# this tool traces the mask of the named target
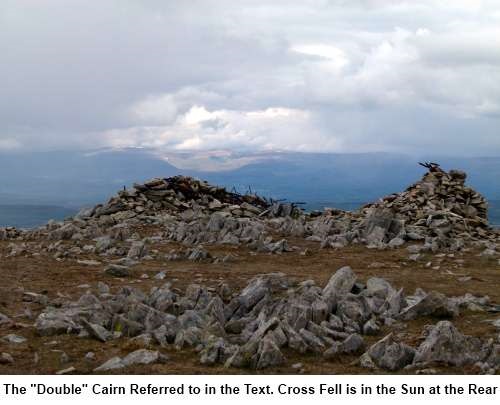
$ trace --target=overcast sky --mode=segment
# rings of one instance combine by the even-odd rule
[[[404,1],[374,0],[314,1],[154,0],[148,1],[0,0],[0,150],[47,149],[92,149],[104,147],[151,147],[169,150],[279,150],[344,152],[387,151],[463,155],[500,155],[500,0],[434,0]]]

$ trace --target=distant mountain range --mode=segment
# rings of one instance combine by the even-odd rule
[[[390,193],[400,191],[420,178],[425,170],[416,163],[423,160],[439,162],[445,169],[456,168],[464,170],[469,174],[467,183],[487,197],[491,206],[491,217],[496,223],[500,223],[500,189],[500,157],[470,158],[459,158],[432,156],[416,157],[385,153],[347,154],[294,153],[285,152],[253,153],[246,154],[223,151],[196,153],[183,152],[160,155],[152,151],[140,149],[83,152],[70,151],[37,153],[0,153],[0,205],[23,205],[22,210],[27,210],[27,206],[44,206],[49,205],[68,208],[73,211],[82,206],[89,206],[106,200],[119,189],[153,177],[166,177],[178,174],[190,175],[243,192],[250,190],[264,196],[291,201],[304,202],[307,209],[318,209],[329,206],[352,209]],[[13,214],[0,206],[0,226],[5,224],[5,217]],[[69,213],[62,208],[60,217]]]

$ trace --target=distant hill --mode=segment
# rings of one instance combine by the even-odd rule
[[[39,153],[0,154],[0,205],[20,204],[33,206],[50,205],[63,208],[51,211],[59,220],[65,215],[64,208],[72,212],[83,206],[89,206],[106,200],[124,186],[154,177],[166,177],[178,174],[190,175],[243,192],[249,189],[261,195],[291,201],[305,202],[308,209],[319,209],[325,206],[336,206],[347,209],[352,209],[393,192],[399,192],[418,179],[426,171],[416,163],[425,160],[439,162],[445,169],[458,168],[466,171],[469,175],[467,183],[486,196],[490,203],[491,219],[500,224],[500,188],[497,183],[500,176],[500,157],[478,158],[455,158],[434,156],[416,157],[385,153],[345,154],[295,153],[226,154],[222,166],[231,170],[212,171],[221,160],[220,154],[212,158],[204,152],[202,162],[206,164],[207,170],[198,162],[195,166],[199,170],[180,169],[148,150],[131,149],[115,151],[98,151],[87,153],[70,151]],[[13,215],[0,206],[0,226],[5,223],[5,218]],[[46,218],[38,210],[34,208],[35,217]],[[190,154],[184,154],[183,158],[189,167]],[[237,162],[246,162],[240,168]],[[196,159],[196,152],[191,156]]]
[[[75,214],[77,210],[56,206],[34,205],[0,205],[0,226],[14,226],[18,228],[31,228],[45,224],[51,219],[60,220]]]

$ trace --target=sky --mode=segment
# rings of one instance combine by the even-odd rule
[[[372,152],[425,153],[461,156],[500,155],[500,0],[421,0],[417,1],[363,0],[240,1],[222,0],[146,0],[140,1],[118,0],[0,0],[0,151],[5,153],[27,150],[92,150],[100,148],[145,147],[160,151],[205,151],[225,149],[236,151]]]

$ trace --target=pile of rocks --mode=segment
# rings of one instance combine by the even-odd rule
[[[14,229],[0,229],[0,239],[70,240],[81,246],[75,248],[73,255],[79,249],[89,252],[87,244],[83,245],[80,241],[95,240],[94,252],[104,255],[126,255],[128,250],[115,245],[138,242],[141,237],[138,229],[151,226],[161,230],[155,235],[156,241],[176,241],[191,247],[206,244],[246,245],[258,251],[276,253],[289,251],[286,238],[297,237],[319,242],[321,247],[339,248],[351,244],[363,244],[378,249],[393,248],[417,241],[418,251],[460,250],[467,244],[481,242],[496,255],[500,234],[489,228],[487,218],[487,202],[481,195],[465,185],[466,173],[457,170],[445,171],[433,164],[422,179],[403,192],[388,196],[355,212],[327,209],[322,213],[303,213],[292,204],[275,203],[254,195],[241,195],[188,177],[178,176],[165,179],[154,179],[143,184],[135,184],[132,189],[121,191],[105,204],[83,210],[74,217],[63,222],[49,222],[46,226],[27,232],[21,232]],[[281,239],[275,240],[277,234]]]
[[[418,238],[422,235],[429,236],[440,236],[452,238],[463,235],[481,238],[487,236],[489,228],[487,216],[488,204],[484,197],[469,187],[465,186],[466,173],[458,170],[453,170],[446,172],[437,168],[426,173],[422,179],[401,193],[388,196],[379,201],[364,208],[366,213],[382,212],[386,210],[392,210],[396,215],[396,219],[404,221],[406,233],[410,237]],[[398,232],[389,226],[389,231]]]
[[[210,212],[223,210],[237,216],[255,216],[271,205],[268,201],[256,195],[243,195],[228,191],[224,188],[210,185],[206,182],[200,181],[190,177],[180,176],[166,178],[155,178],[143,184],[134,184],[133,189],[121,191],[105,205],[99,205],[88,211],[80,213],[79,218],[98,217],[124,211],[140,213],[147,212],[153,214],[159,211],[167,211],[175,215],[181,212],[191,209],[196,209]]]
[[[311,238],[322,241],[323,246],[339,247],[351,243],[363,243],[376,248],[398,247],[409,241],[423,241],[426,245],[425,249],[435,251],[441,249],[459,250],[467,242],[482,240],[496,241],[498,234],[489,227],[487,217],[487,202],[483,196],[465,185],[466,173],[457,170],[445,171],[433,164],[422,179],[403,192],[390,195],[355,212],[347,212],[339,210],[327,210],[324,215],[317,217],[307,225],[304,234],[310,233]]]
[[[145,349],[174,347],[179,350],[186,348],[195,348],[203,365],[223,364],[227,367],[247,367],[258,369],[280,365],[285,362],[284,348],[301,353],[317,353],[331,360],[341,355],[363,353],[358,362],[365,367],[376,367],[394,371],[408,366],[424,368],[435,362],[459,366],[481,362],[481,368],[489,372],[500,367],[500,345],[462,335],[449,323],[441,323],[427,331],[426,340],[416,349],[400,341],[397,334],[390,334],[366,350],[364,336],[381,334],[386,328],[393,328],[405,321],[421,317],[457,317],[461,309],[472,305],[488,309],[488,299],[469,296],[449,298],[439,293],[418,291],[415,296],[405,296],[402,289],[396,289],[383,278],[370,278],[365,285],[359,282],[350,267],[343,267],[334,273],[323,289],[310,280],[295,284],[282,273],[273,273],[254,277],[242,291],[232,294],[225,283],[217,288],[209,288],[196,284],[189,285],[184,293],[172,287],[170,283],[154,288],[148,293],[132,287],[123,287],[114,295],[106,284],[100,282],[95,292],[90,290],[75,302],[58,302],[57,307],[49,304],[36,320],[35,327],[40,336],[74,333],[83,339],[94,339],[104,342],[114,339],[131,339],[135,345]],[[100,371],[126,365],[123,359],[113,358],[95,370]],[[158,351],[144,351],[131,357],[164,360]]]

